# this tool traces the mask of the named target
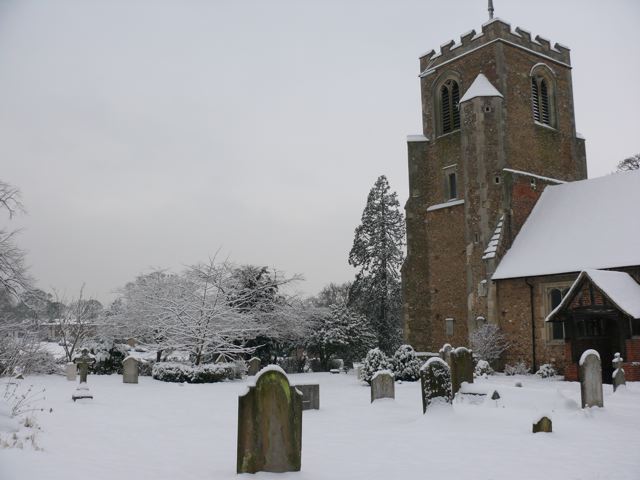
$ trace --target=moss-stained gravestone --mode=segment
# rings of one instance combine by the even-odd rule
[[[597,351],[591,349],[584,351],[579,361],[579,368],[581,388],[581,396],[582,408],[594,406],[603,407],[603,397],[602,376],[601,361],[600,356]]]
[[[433,357],[426,362],[420,369],[421,389],[422,397],[423,413],[425,413],[430,405],[438,403],[446,403],[450,404],[452,401],[452,390],[450,368],[444,360],[438,357]]]
[[[449,365],[451,369],[452,395],[455,395],[459,391],[460,387],[463,382],[473,383],[473,373],[474,369],[472,351],[464,347],[459,347],[451,351]]]
[[[546,416],[542,416],[537,422],[533,424],[532,431],[533,433],[537,433],[541,432],[550,433],[552,432],[552,422],[550,418]]]
[[[242,473],[299,471],[301,467],[302,401],[303,395],[289,384],[288,378],[282,369],[276,366],[269,366],[258,373],[255,386],[250,388],[246,394],[239,397],[237,459],[237,472]]]

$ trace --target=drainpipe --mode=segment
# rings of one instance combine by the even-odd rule
[[[531,324],[532,346],[532,354],[533,372],[534,374],[537,370],[536,348],[535,335],[534,296],[533,284],[529,282],[529,277],[525,278],[525,283],[529,286],[530,294],[530,308]]]

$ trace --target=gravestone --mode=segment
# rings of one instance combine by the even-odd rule
[[[254,386],[244,395],[239,397],[237,449],[237,473],[278,472],[299,471],[301,466],[302,403],[303,395],[290,385],[287,376],[281,368],[276,366],[269,366],[259,372]]]
[[[76,390],[72,395],[72,398],[74,402],[81,399],[94,399],[87,385],[87,381],[88,369],[91,364],[95,363],[95,357],[89,353],[88,349],[84,348],[80,355],[74,357],[74,362],[77,364],[80,377],[80,383]]]
[[[234,379],[242,379],[243,375],[247,372],[247,365],[245,361],[240,359],[239,360],[235,360],[233,363],[234,365],[233,369],[234,373]]]
[[[395,389],[394,374],[389,370],[378,370],[373,376],[371,382],[371,403],[378,399],[387,398],[395,399]]]
[[[77,370],[76,364],[72,362],[68,362],[65,367],[66,380],[70,381],[74,381],[76,380]]]
[[[494,400],[499,400],[501,398],[497,390],[495,390],[491,396],[491,399]]]
[[[319,393],[319,384],[305,384],[293,386],[297,389],[303,394],[302,405],[302,409],[305,410],[315,409],[318,410],[320,402]]]
[[[616,391],[618,387],[622,385],[626,385],[625,372],[622,366],[623,362],[623,358],[621,357],[620,353],[615,353],[613,361],[613,365],[614,371],[612,375],[613,390]]]
[[[248,361],[248,364],[247,375],[252,376],[256,375],[260,370],[261,362],[260,358],[254,357]]]
[[[450,360],[448,363],[451,370],[452,395],[455,395],[459,390],[462,383],[463,382],[473,383],[473,373],[474,369],[472,351],[464,347],[459,347],[450,352]]]
[[[453,347],[449,344],[448,343],[443,345],[443,346],[439,351],[439,355],[450,367],[451,363],[451,354],[453,350]]]
[[[449,367],[443,359],[438,357],[432,357],[420,369],[421,390],[422,396],[423,413],[425,413],[430,405],[440,403],[451,403],[452,399],[451,376]]]
[[[532,431],[534,433],[544,432],[548,433],[552,433],[552,422],[550,418],[543,416],[537,422],[533,424]]]
[[[581,389],[581,394],[582,408],[598,406],[603,408],[603,397],[602,376],[601,361],[598,352],[590,349],[585,351],[582,355],[579,362],[579,366]]]
[[[122,361],[123,367],[123,383],[129,383],[136,384],[138,383],[139,369],[139,363],[137,359],[133,357],[129,356]]]

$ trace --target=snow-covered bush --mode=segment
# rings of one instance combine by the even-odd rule
[[[542,378],[548,378],[553,377],[557,375],[557,372],[553,365],[549,364],[542,364],[536,373],[536,375],[540,376]]]
[[[529,368],[525,362],[521,360],[513,365],[508,365],[510,364],[505,365],[504,370],[505,375],[511,376],[514,375],[525,375],[529,373]]]
[[[470,336],[470,341],[472,350],[479,358],[488,362],[492,362],[498,359],[503,352],[509,347],[509,343],[506,337],[500,330],[498,326],[494,324],[484,324],[473,332]]]
[[[378,348],[375,348],[368,351],[362,366],[362,380],[363,380],[370,384],[375,373],[380,370],[391,369],[391,363],[387,356]]]
[[[140,359],[138,363],[139,372],[139,376],[152,376],[153,365],[154,366],[156,362],[152,359],[148,359],[144,360]]]
[[[204,364],[195,366],[172,362],[161,362],[155,364],[152,369],[152,377],[157,380],[169,382],[204,383],[212,383],[234,378],[234,365],[230,363]]]
[[[84,348],[88,348],[91,354],[95,356],[95,362],[91,367],[91,372],[99,375],[104,374],[106,375],[115,373],[122,374],[122,362],[128,354],[128,347],[126,344],[116,343],[111,340],[94,340],[83,345]]]
[[[405,344],[400,346],[395,352],[391,360],[392,370],[396,379],[406,381],[415,381],[419,379],[420,375],[420,369],[422,362],[417,358],[415,350],[409,345]]]
[[[495,374],[488,361],[484,360],[479,360],[476,365],[474,369],[474,377],[482,377]]]

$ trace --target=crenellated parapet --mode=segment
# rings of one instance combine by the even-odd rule
[[[459,43],[452,40],[440,46],[440,52],[432,50],[420,57],[421,78],[436,71],[439,66],[470,52],[496,42],[501,41],[527,50],[536,53],[553,61],[570,67],[570,48],[557,43],[552,46],[550,41],[538,35],[532,39],[531,33],[518,27],[512,28],[510,24],[496,18],[482,25],[482,30],[479,34],[474,30],[461,35]]]

